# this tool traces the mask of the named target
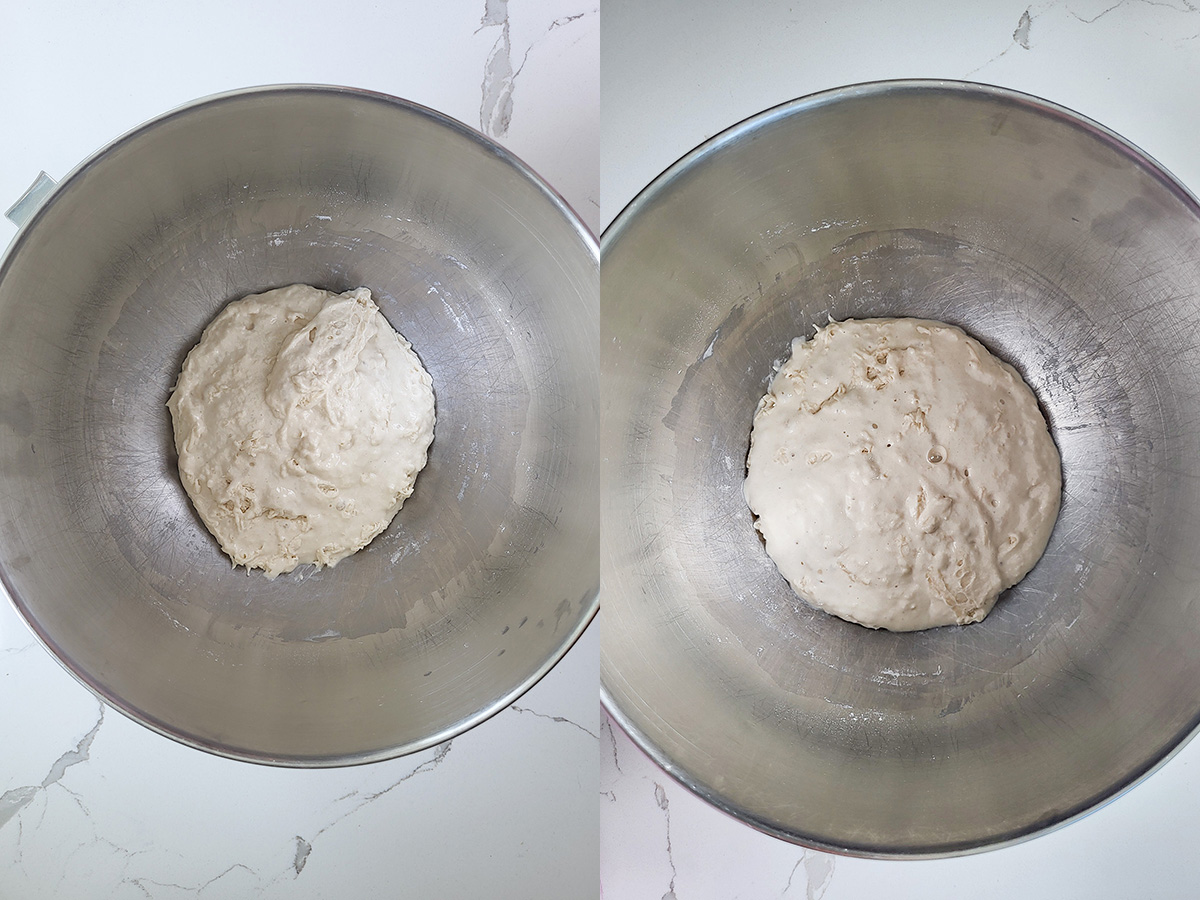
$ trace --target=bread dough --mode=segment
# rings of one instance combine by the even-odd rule
[[[744,491],[771,558],[799,595],[836,616],[871,627],[905,631],[981,621],[992,608],[1000,592],[1020,580],[1042,555],[1059,511],[1062,463],[1034,395],[1018,373],[956,327],[920,319],[870,319],[830,323],[809,341],[799,339],[756,408]]]
[[[304,285],[294,285],[232,302],[217,315],[187,357],[169,402],[182,482],[201,518],[236,565],[261,568],[270,579],[306,563],[329,567],[368,544],[397,514],[425,463],[435,421],[433,382],[409,344],[382,316],[366,287],[338,295]]]

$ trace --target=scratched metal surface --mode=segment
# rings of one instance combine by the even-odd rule
[[[778,107],[717,137],[671,168],[624,211],[602,239],[602,426],[605,462],[602,551],[602,692],[610,712],[662,766],[707,800],[769,833],[808,845],[874,856],[945,856],[1016,841],[1079,816],[1150,772],[1200,723],[1200,331],[1200,212],[1194,199],[1131,145],[1057,107],[999,89],[911,81],[844,89]],[[833,318],[907,315],[958,323],[1022,372],[1039,396],[1064,459],[1063,509],[1044,558],[981,624],[904,635],[871,631],[816,611],[794,597],[757,539],[741,488],[753,409],[792,339]]]
[[[506,151],[449,119],[389,97],[339,89],[283,88],[228,94],[170,114],[120,139],[76,170],[16,238],[0,270],[0,572],[21,613],[67,668],[112,704],[157,730],[204,749],[261,762],[322,765],[372,760],[437,744],[504,706],[546,672],[582,631],[596,607],[597,246],[562,202]],[[296,282],[337,290],[369,286],[390,322],[410,340],[434,379],[438,419],[429,462],[399,517],[368,548],[331,570],[303,569],[273,581],[232,568],[189,505],[178,478],[166,399],[183,359],[221,305],[247,293]]]

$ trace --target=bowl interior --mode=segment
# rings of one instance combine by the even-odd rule
[[[1200,288],[1200,216],[1194,199],[1129,144],[1062,109],[1004,90],[943,83],[894,83],[845,89],[773,109],[719,136],[672,168],[635,200],[603,237],[602,416],[606,463],[602,549],[602,687],[615,718],[671,773],[715,804],[772,834],[814,846],[880,856],[945,855],[1017,840],[1077,816],[1142,777],[1185,739],[1200,720],[1200,654],[1192,635],[1200,622],[1200,377],[1196,368]],[[1063,508],[1044,558],[981,624],[906,634],[870,631],[798,602],[765,553],[741,493],[752,414],[792,339],[833,318],[914,315],[958,324],[1021,371],[1040,399],[1063,457]]]
[[[217,752],[260,761],[313,765],[371,760],[442,741],[510,701],[564,653],[595,610],[596,550],[595,362],[597,269],[594,244],[567,209],[524,166],[453,120],[392,98],[339,89],[283,88],[228,94],[167,115],[107,147],[68,178],[16,239],[0,272],[0,419],[0,571],[21,613],[68,668],[113,704],[166,734]],[[192,509],[177,476],[167,399],[184,357],[214,314],[230,299],[297,281],[336,291],[367,285],[392,325],[410,341],[434,380],[438,418],[428,464],[399,516],[369,547],[330,570],[302,568],[273,582],[231,566]]]

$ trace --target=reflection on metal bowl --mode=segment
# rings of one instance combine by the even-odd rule
[[[369,761],[421,749],[451,737],[506,705],[548,670],[586,626],[596,608],[596,333],[597,254],[595,242],[566,205],[522,164],[490,141],[447,117],[395,98],[347,89],[299,86],[245,90],[195,103],[140,127],[81,164],[18,232],[0,271],[0,573],[20,613],[64,666],[109,702],[151,728],[203,749],[258,762],[311,766]],[[184,357],[214,314],[232,298],[297,281],[336,291],[367,285],[392,325],[410,340],[435,381],[438,422],[428,464],[401,513],[366,549],[329,570],[305,567],[272,582],[231,566],[189,505],[178,478],[166,401]]]
[[[613,717],[668,771],[710,802],[773,835],[812,846],[872,856],[936,856],[967,852],[1019,840],[1080,816],[1144,776],[1177,749],[1200,722],[1200,418],[1200,207],[1168,174],[1123,139],[1060,107],[1009,91],[958,82],[893,82],[850,87],[785,104],[729,129],[679,161],[630,204],[602,240],[602,426],[606,472],[602,550],[602,692]],[[871,631],[824,614],[796,599],[765,553],[741,493],[753,409],[790,341],[832,318],[914,315],[958,324],[1020,370],[1041,401],[1064,460],[1064,504],[1045,557],[981,624],[908,634]]]

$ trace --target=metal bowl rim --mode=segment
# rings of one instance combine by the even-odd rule
[[[1167,169],[1126,138],[1090,118],[1067,107],[1021,91],[990,84],[948,79],[897,79],[857,83],[825,90],[780,103],[750,116],[707,139],[673,162],[638,193],[600,234],[601,261],[641,213],[682,176],[730,146],[783,119],[850,99],[914,93],[944,93],[967,97],[996,99],[1030,109],[1097,137],[1147,171],[1200,218],[1200,200]],[[1141,783],[1175,756],[1200,730],[1200,714],[1162,746],[1160,753],[1145,760],[1107,790],[1049,821],[1035,823],[989,839],[910,847],[841,843],[767,820],[732,801],[675,762],[624,713],[606,682],[603,641],[601,645],[600,698],[605,712],[655,764],[686,789],[725,814],[765,834],[801,846],[835,854],[876,859],[934,859],[960,857],[1011,846],[1062,828],[1089,815]]]
[[[75,679],[103,703],[136,722],[183,745],[238,761],[290,768],[332,768],[373,763],[412,754],[453,739],[502,711],[538,683],[570,650],[596,616],[599,606],[599,586],[590,591],[578,621],[564,636],[558,647],[533,673],[502,696],[470,716],[424,738],[393,747],[360,753],[323,756],[297,755],[271,755],[203,739],[172,727],[106,690],[62,653],[50,635],[44,633],[12,583],[6,566],[0,560],[0,581],[11,605],[42,647]],[[193,100],[142,123],[105,144],[73,168],[55,186],[16,233],[0,259],[0,285],[28,235],[67,187],[79,180],[87,171],[138,137],[163,124],[196,111],[253,96],[291,95],[303,93],[342,97],[390,105],[418,115],[478,145],[507,163],[538,189],[577,234],[598,268],[600,247],[594,235],[566,200],[523,160],[481,132],[448,115],[409,100],[379,92],[345,86],[314,84],[271,84],[220,92]]]

